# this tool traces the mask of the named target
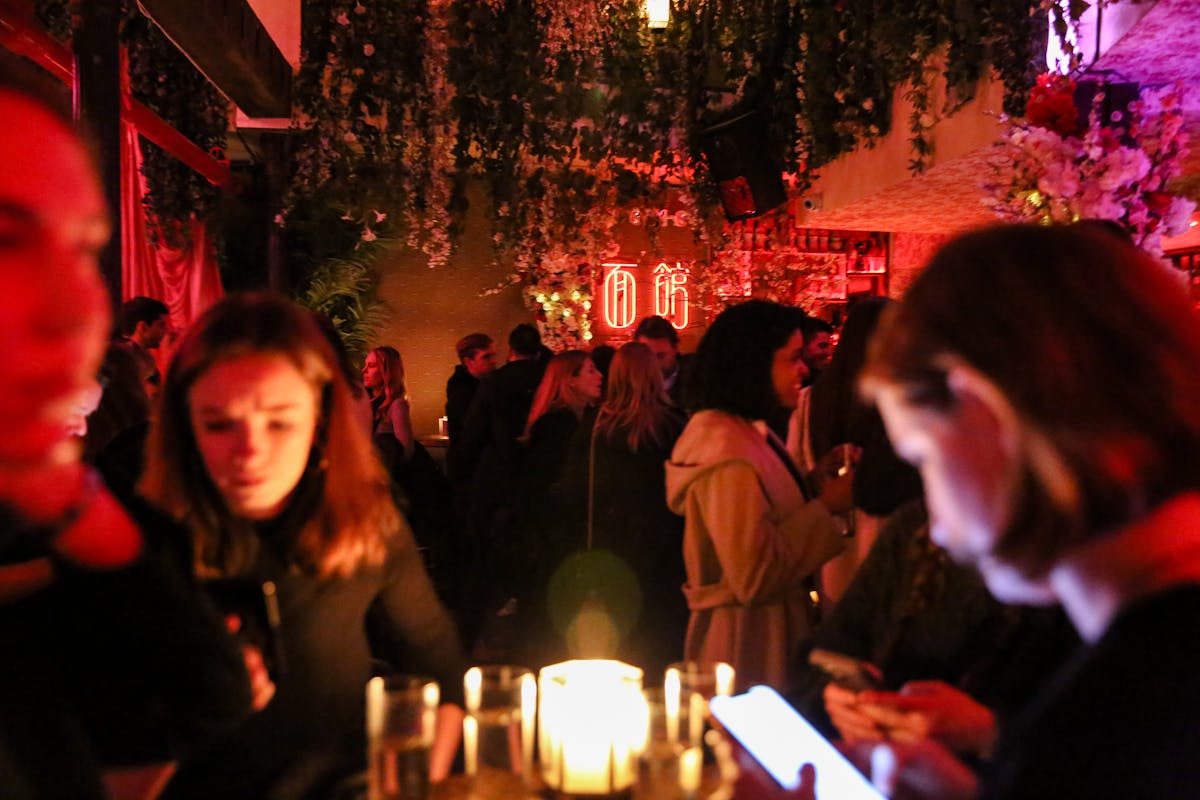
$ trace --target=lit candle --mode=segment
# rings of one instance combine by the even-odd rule
[[[523,774],[528,777],[533,775],[534,726],[537,703],[537,687],[532,674],[526,674],[521,681],[521,715]]]
[[[695,798],[700,789],[702,770],[702,751],[699,746],[686,748],[680,755],[679,766],[679,787],[685,798]]]
[[[472,667],[465,673],[464,684],[466,711],[463,722],[464,768],[466,774],[472,776],[477,774],[478,762],[478,720],[475,716],[481,707],[482,689],[482,670],[477,667]]]
[[[719,662],[715,666],[716,694],[722,696],[729,696],[733,694],[735,678],[735,672],[733,667],[727,663]]]
[[[424,743],[431,744],[435,739],[437,712],[440,701],[440,690],[437,683],[429,682],[423,689],[422,696],[424,710],[422,716],[422,735]]]
[[[644,746],[650,711],[641,692],[641,670],[621,662],[602,660],[577,660],[549,666],[541,671],[539,717],[541,730],[540,749],[544,779],[549,786],[565,794],[604,795],[626,790],[632,786],[636,771],[636,759]]]
[[[468,669],[464,677],[464,685],[466,706],[466,710],[470,713],[477,713],[481,705],[482,689],[482,670],[478,667],[473,667]]]
[[[679,740],[681,680],[678,669],[668,667],[664,681],[664,706],[666,718],[668,741],[674,743]]]

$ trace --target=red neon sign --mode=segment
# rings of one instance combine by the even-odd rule
[[[603,289],[603,304],[605,320],[610,327],[618,329],[629,327],[636,320],[636,277],[626,269],[637,265],[628,263],[607,263],[602,266],[607,269],[611,268],[604,280]]]
[[[689,320],[688,300],[689,296],[688,284],[689,270],[677,261],[673,267],[662,261],[654,268],[654,294],[655,314],[668,320],[674,328],[681,330],[687,327]]]

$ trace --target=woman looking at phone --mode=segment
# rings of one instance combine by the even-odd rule
[[[1200,400],[1200,322],[1180,279],[1163,266],[1107,233],[1082,227],[1003,226],[967,234],[946,245],[881,323],[861,383],[878,405],[896,450],[923,473],[934,540],[958,560],[978,568],[992,594],[1006,603],[1060,603],[1086,645],[1044,685],[1038,697],[1002,727],[990,766],[979,783],[941,747],[928,741],[914,746],[874,745],[872,761],[895,765],[876,780],[907,796],[1014,798],[1176,798],[1194,795],[1200,783],[1200,679]]]
[[[408,650],[378,655],[407,671],[422,671],[438,679],[444,698],[460,691],[464,660],[452,623],[435,596],[408,527],[393,504],[387,476],[355,414],[350,389],[331,348],[308,313],[279,296],[256,294],[229,297],[209,310],[184,336],[166,377],[159,414],[150,437],[143,493],[189,527],[195,543],[195,569],[201,577],[239,578],[276,584],[281,615],[279,632],[286,670],[275,677],[275,697],[232,735],[200,757],[183,763],[163,797],[317,797],[348,775],[361,770],[365,762],[364,687],[374,668],[363,625],[369,609],[381,614]],[[447,774],[457,743],[455,709],[443,706],[430,774],[435,781]]]

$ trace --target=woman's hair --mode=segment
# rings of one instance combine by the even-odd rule
[[[964,234],[942,248],[900,303],[887,310],[871,346],[862,385],[869,396],[885,385],[899,388],[907,402],[936,411],[949,408],[954,399],[947,383],[948,368],[961,363],[979,372],[1003,394],[1018,416],[1026,458],[1023,504],[995,552],[1032,576],[1046,571],[1064,546],[1128,523],[1174,494],[1200,486],[1200,327],[1181,280],[1163,265],[1112,237],[1083,226],[1061,227],[1006,225]]]
[[[631,342],[622,346],[615,354],[610,365],[607,393],[596,417],[595,432],[611,439],[624,435],[629,450],[635,451],[644,443],[663,444],[665,439],[665,429],[673,406],[664,386],[661,372],[653,352],[643,343]]]
[[[289,555],[301,564],[323,575],[348,575],[360,566],[382,563],[387,540],[402,522],[391,497],[389,480],[354,412],[351,391],[327,339],[307,311],[277,294],[255,293],[229,296],[208,310],[184,335],[171,362],[159,400],[159,414],[149,435],[146,470],[139,488],[144,495],[189,526],[194,536],[198,570],[228,574],[247,567],[258,545],[252,522],[234,518],[207,472],[194,437],[189,404],[192,386],[214,365],[247,354],[274,354],[287,359],[312,386],[320,401],[320,418],[309,461],[283,517],[296,523],[295,537]]]
[[[586,351],[570,350],[555,354],[550,360],[534,395],[526,425],[524,436],[528,436],[535,422],[542,416],[557,409],[571,407],[575,397],[573,388],[569,384],[569,380],[579,375],[585,364],[590,358]]]
[[[750,419],[766,419],[778,410],[780,403],[772,382],[772,363],[775,352],[785,345],[794,333],[802,329],[805,313],[799,309],[764,300],[751,300],[728,308],[715,319],[700,341],[693,363],[692,380],[687,394],[696,410],[715,409]]]
[[[375,355],[380,369],[381,379],[380,393],[372,398],[373,404],[377,415],[384,414],[394,401],[406,398],[407,394],[404,369],[401,355],[396,348],[386,345],[373,348],[370,353]]]
[[[837,444],[849,442],[862,446],[861,436],[870,424],[872,412],[860,399],[857,387],[857,378],[865,362],[868,343],[889,300],[881,297],[869,297],[857,301],[849,312],[830,363],[815,382],[811,389],[808,431],[813,455],[819,457]]]

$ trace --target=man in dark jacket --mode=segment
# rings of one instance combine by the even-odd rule
[[[445,411],[447,420],[447,432],[450,439],[447,457],[448,475],[454,484],[470,483],[471,471],[466,469],[461,456],[463,429],[469,408],[482,379],[496,369],[496,353],[491,337],[483,333],[472,333],[459,340],[455,348],[460,362],[447,382]]]
[[[498,563],[498,547],[502,547],[514,510],[513,505],[516,492],[515,477],[519,467],[519,438],[523,432],[533,398],[545,368],[545,362],[541,357],[541,338],[536,326],[525,323],[515,327],[509,337],[509,362],[482,379],[469,408],[461,436],[460,463],[472,475],[467,526],[468,542],[476,557],[475,580],[468,581],[459,620],[466,645],[470,648],[482,622],[484,607],[495,603],[506,590],[502,585],[502,570]]]

